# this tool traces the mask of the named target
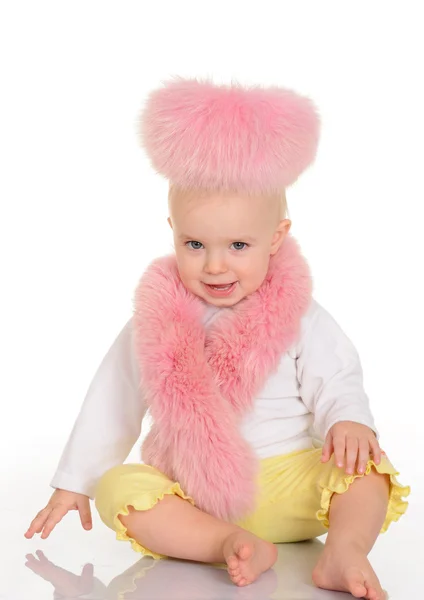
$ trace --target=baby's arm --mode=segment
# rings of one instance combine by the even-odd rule
[[[369,433],[372,440],[378,439],[378,434],[370,408],[369,401],[364,389],[361,363],[355,347],[330,314],[314,300],[304,321],[302,333],[297,350],[297,374],[300,386],[300,394],[304,403],[314,416],[314,427],[321,439],[326,439],[331,428],[342,422],[352,422],[356,429]]]
[[[139,378],[133,344],[132,319],[125,326],[102,361],[92,381],[81,409],[66,445],[51,483],[52,487],[84,494],[93,499],[96,485],[103,473],[114,466],[123,463],[140,435],[142,421],[146,411],[139,387]]]
[[[91,524],[91,518],[88,497],[94,498],[96,484],[104,472],[116,465],[123,463],[140,435],[142,421],[146,411],[140,391],[138,367],[134,351],[132,318],[125,326],[103,359],[93,379],[62,455],[56,472],[51,482],[51,486],[56,489],[48,505],[34,519],[27,533],[29,538],[44,527],[43,537],[47,537],[54,525],[73,507],[79,510],[82,522]]]

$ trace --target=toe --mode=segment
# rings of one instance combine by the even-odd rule
[[[367,593],[366,598],[370,600],[384,600],[384,596],[383,592],[379,590],[378,586],[377,586],[370,584],[367,588]]]
[[[230,556],[227,560],[227,565],[229,569],[235,569],[238,567],[239,563],[239,561],[237,557],[235,556]]]
[[[354,597],[359,598],[365,598],[366,596],[367,591],[365,586],[361,584],[358,583],[351,586],[351,593]]]
[[[375,591],[372,586],[367,586],[367,591],[365,596],[367,599],[368,600],[378,600],[378,596],[377,596]]]
[[[364,575],[360,570],[356,568],[351,568],[347,573],[346,581],[348,589],[353,596],[357,598],[362,598],[366,597],[367,589],[364,579]]]

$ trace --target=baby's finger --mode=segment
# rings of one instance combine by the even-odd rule
[[[370,445],[373,457],[373,462],[374,460],[375,464],[379,464],[381,461],[381,449],[377,439],[375,438],[371,438],[370,442],[369,440],[369,445]]]
[[[325,441],[322,451],[321,461],[324,462],[328,462],[332,454],[333,450],[333,441],[331,433],[329,433]]]
[[[84,529],[92,529],[92,520],[90,506],[88,498],[78,503],[78,509],[80,517],[81,523]]]
[[[355,438],[347,438],[346,451],[347,458],[346,463],[346,472],[353,475],[358,455],[358,447],[359,445],[358,438],[354,437]]]
[[[333,439],[334,453],[336,463],[338,467],[343,467],[344,463],[345,455],[345,437],[338,437]]]
[[[39,564],[39,562],[33,554],[27,554],[26,557],[26,562],[27,560],[26,567],[27,565],[30,569],[35,564]]]
[[[41,539],[46,539],[54,528],[62,519],[69,510],[63,506],[58,506],[53,509],[46,522],[41,535]]]
[[[361,438],[359,444],[358,465],[357,469],[359,474],[365,472],[366,466],[369,459],[369,451],[370,449],[368,440],[364,438]]]
[[[31,523],[29,528],[25,534],[25,537],[29,539],[32,538],[35,533],[40,533],[48,517],[52,510],[52,508],[48,506],[39,512],[36,516]]]

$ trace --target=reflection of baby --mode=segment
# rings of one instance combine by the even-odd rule
[[[148,559],[142,559],[125,572],[112,580],[107,589],[106,596],[107,600],[114,600],[118,598],[124,600],[154,599],[191,600],[213,600],[217,598],[224,600],[255,600],[259,598],[268,600],[277,588],[277,576],[274,570],[270,570],[250,587],[236,587],[229,581],[227,572],[222,568],[199,563],[193,564],[182,563],[176,560],[157,561],[153,562]]]
[[[93,576],[93,565],[87,564],[84,568],[80,577],[55,565],[46,558],[41,551],[37,551],[38,561],[31,555],[27,556],[27,567],[54,586],[54,599],[69,600],[78,598],[82,600],[139,600],[143,599],[174,600],[256,600],[270,600],[275,597],[289,598],[293,600],[319,600],[326,593],[316,589],[312,583],[310,573],[322,552],[323,544],[317,540],[307,542],[280,546],[275,570],[269,570],[258,580],[249,587],[236,587],[231,585],[224,569],[220,567],[198,563],[188,563],[171,559],[162,561],[155,561],[144,557],[118,576],[114,577],[107,586]],[[333,600],[345,600],[345,594],[333,592],[332,596]]]
[[[170,559],[158,562],[148,558],[143,558],[112,580],[107,587],[98,579],[93,576],[93,564],[85,564],[80,577],[50,562],[41,551],[37,551],[37,559],[32,555],[28,555],[26,566],[54,586],[54,600],[69,600],[78,598],[82,600],[110,600],[167,599],[172,597],[173,600],[213,600],[217,598],[224,600],[255,600],[259,598],[267,600],[277,587],[277,574],[272,570],[268,571],[262,578],[250,587],[236,587],[231,584],[225,570],[216,566],[200,564],[190,564]]]
[[[27,561],[25,566],[44,579],[52,584],[54,588],[53,596],[55,600],[70,600],[76,598],[87,600],[103,600],[106,596],[106,587],[98,578],[94,577],[94,572],[93,565],[89,563],[84,566],[80,576],[58,566],[48,560],[41,550],[36,551],[37,558],[29,553],[26,557]]]

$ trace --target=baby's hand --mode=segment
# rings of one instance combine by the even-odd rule
[[[334,450],[335,461],[338,467],[343,467],[346,454],[346,473],[353,474],[357,460],[357,473],[363,473],[371,453],[373,460],[378,465],[381,460],[381,449],[373,431],[367,426],[351,421],[343,421],[337,423],[331,427],[327,435],[323,448],[321,462],[328,462]]]
[[[70,510],[78,510],[80,515],[81,523],[84,529],[91,529],[92,525],[92,520],[89,500],[88,496],[64,490],[56,489],[52,495],[46,507],[39,512],[34,519],[24,537],[29,539],[33,537],[34,533],[38,533],[42,532],[41,539],[47,538],[53,529]]]

